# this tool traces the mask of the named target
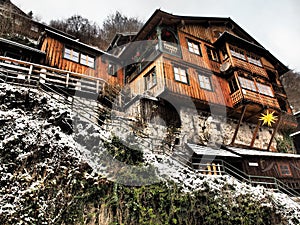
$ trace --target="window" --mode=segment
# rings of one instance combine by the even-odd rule
[[[274,97],[274,95],[272,90],[270,86],[263,84],[257,82],[256,85],[257,83],[258,90],[260,93],[268,96]]]
[[[64,54],[64,58],[68,59],[75,62],[79,62],[79,52],[76,51],[72,49],[66,48],[65,47]]]
[[[109,63],[108,66],[108,74],[115,76],[118,75],[116,73],[117,71],[116,64],[112,63]]]
[[[80,63],[87,66],[94,68],[95,64],[95,58],[88,55],[82,54],[81,52],[80,57]]]
[[[174,74],[175,80],[183,83],[188,84],[188,80],[187,73],[186,69],[175,66],[174,67]]]
[[[230,47],[230,52],[232,56],[246,61],[245,52],[242,50],[238,48],[231,46]]]
[[[231,80],[230,78],[229,85],[231,93],[233,93],[239,89],[238,86],[237,81],[235,77],[234,76]]]
[[[211,77],[207,75],[198,74],[200,86],[201,88],[212,91],[212,88]]]
[[[31,31],[38,32],[39,30],[39,28],[37,26],[33,25],[31,27]]]
[[[257,90],[253,80],[250,80],[242,77],[238,77],[241,87],[252,91],[257,92]]]
[[[155,68],[151,70],[145,77],[145,90],[148,90],[155,86],[157,83],[157,79],[156,72]]]
[[[253,53],[249,54],[251,53],[247,53],[247,57],[250,64],[251,63],[258,66],[262,67],[261,60],[260,62],[260,57],[257,56],[252,54]]]
[[[278,166],[277,164],[279,171],[280,175],[283,176],[292,176],[292,175],[289,164],[287,163],[278,163]]]
[[[208,58],[213,61],[219,62],[219,59],[218,54],[216,50],[208,46],[206,46],[207,54],[208,54]]]
[[[199,43],[195,42],[196,41],[187,40],[188,46],[188,50],[191,52],[201,56],[202,55],[200,50],[200,46]]]

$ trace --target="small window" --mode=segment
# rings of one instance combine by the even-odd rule
[[[31,31],[38,32],[39,30],[37,26],[33,25],[31,27]]]
[[[252,80],[247,79],[242,77],[238,77],[239,81],[240,84],[242,88],[247,89],[252,91],[257,92],[257,91],[254,81]]]
[[[145,77],[145,90],[148,90],[155,86],[157,83],[157,79],[156,72],[155,68],[151,70]]]
[[[188,39],[187,41],[188,45],[188,50],[193,53],[198,55],[202,56],[200,49],[200,44],[194,41]]]
[[[232,56],[246,61],[245,52],[242,50],[238,48],[231,46],[230,47],[230,52]]]
[[[283,176],[292,176],[291,170],[289,164],[287,163],[278,163],[278,167],[280,175]]]
[[[230,78],[229,85],[231,94],[232,93],[236,92],[239,88],[238,87],[237,81],[235,77],[234,76],[231,80]]]
[[[186,69],[175,66],[174,67],[174,74],[175,80],[183,83],[188,84],[188,80],[187,73]]]
[[[82,54],[80,56],[80,63],[84,65],[89,66],[89,67],[94,68],[95,64],[95,58],[88,55]]]
[[[206,46],[207,54],[208,54],[208,58],[213,61],[219,62],[219,59],[218,54],[216,50],[208,46]]]
[[[259,92],[259,93],[269,96],[274,97],[274,95],[272,90],[270,86],[263,84],[257,82],[257,84],[256,82]]]
[[[262,67],[261,60],[260,62],[260,57],[257,56],[251,53],[252,54],[248,53],[247,52],[247,56],[249,63],[251,63],[260,67]]]
[[[212,91],[212,88],[211,77],[207,75],[198,74],[200,86],[203,90],[204,89]]]
[[[79,62],[79,52],[76,51],[72,49],[70,49],[66,47],[64,50],[64,58],[68,59],[75,62]]]
[[[117,72],[116,64],[112,63],[109,63],[108,66],[108,74],[115,76],[117,75],[116,71]]]

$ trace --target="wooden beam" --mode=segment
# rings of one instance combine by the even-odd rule
[[[261,125],[261,121],[259,119],[255,130],[256,131],[254,131],[250,146],[252,148],[254,145],[254,143],[256,139],[258,131]]]
[[[236,137],[238,133],[238,131],[244,117],[247,107],[247,105],[246,105],[243,107],[242,114],[239,121],[234,134],[231,142],[231,145],[233,145],[235,141]]]
[[[280,113],[279,116],[278,122],[273,132],[267,149],[268,152],[272,144],[273,138],[274,140],[275,135],[277,132],[281,123],[282,119],[282,113]]]

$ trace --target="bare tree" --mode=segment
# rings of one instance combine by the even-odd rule
[[[139,31],[143,24],[143,22],[136,17],[128,17],[124,15],[123,15],[118,11],[117,11],[113,14],[108,15],[106,19],[104,20],[101,31],[101,36],[103,40],[102,46],[107,47],[111,40],[112,40],[116,33],[129,32],[127,33],[135,32]]]

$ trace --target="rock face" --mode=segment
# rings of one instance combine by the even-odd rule
[[[153,108],[151,114],[143,114],[143,102],[138,101],[130,107],[123,115],[123,117],[128,116],[134,118],[141,117],[140,123],[144,125],[144,132],[153,138],[162,139],[163,137],[166,141],[172,132],[168,127],[173,128],[173,136],[179,138],[183,144],[186,141],[202,145],[229,145],[231,142],[238,123],[237,120],[226,118],[226,113],[224,108],[223,116],[219,116],[219,114],[201,112],[191,107],[178,107],[172,110],[177,111],[180,122],[180,128],[176,127],[168,126],[167,123],[165,114],[153,113]],[[240,127],[236,138],[235,143],[243,145],[250,146],[256,126],[255,124],[243,122]],[[267,149],[274,129],[263,125],[259,130],[254,143],[254,148]],[[277,133],[274,138],[271,146],[271,150],[276,151],[277,144],[275,139],[282,138],[282,134]],[[152,102],[152,109],[157,103]],[[170,112],[170,114],[175,114],[175,112]]]

